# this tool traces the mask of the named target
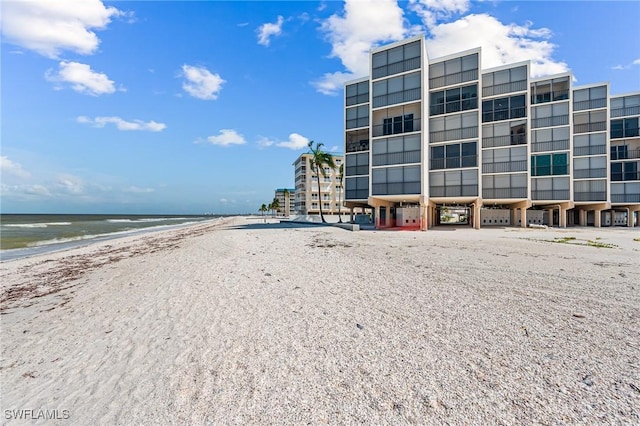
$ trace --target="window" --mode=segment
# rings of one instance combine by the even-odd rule
[[[477,167],[477,142],[466,142],[468,143],[456,144],[452,144],[441,146],[436,146],[431,148],[431,170],[454,168],[469,167]]]
[[[568,153],[558,153],[556,154],[552,154],[536,155],[531,157],[531,172],[532,176],[564,175],[568,173]]]
[[[368,105],[359,106],[346,109],[346,128],[348,129],[360,127],[365,127],[369,125],[369,109]]]
[[[379,52],[373,54],[372,61],[372,75],[374,79],[381,78],[390,75],[420,68],[421,46],[420,40],[411,43]]]
[[[628,118],[615,120],[611,120],[611,124],[610,135],[611,138],[621,138],[636,137],[640,135],[639,122],[639,117],[634,117],[632,118]]]
[[[520,67],[489,73],[483,75],[483,96],[489,96],[502,94],[510,92],[523,91],[527,88],[527,66],[522,66]]]
[[[419,194],[421,189],[420,166],[406,166],[402,167],[373,168],[372,172],[372,195],[416,194]]]
[[[414,131],[414,114],[404,114],[406,115],[387,118],[383,118],[383,130],[382,134],[387,135],[403,133],[410,132]]]
[[[346,106],[350,106],[362,103],[365,103],[369,101],[369,81],[365,81],[359,83],[346,86],[345,94],[346,98],[345,102]]]
[[[620,145],[618,146],[610,146],[611,160],[627,159],[628,157],[628,146],[626,145]]]
[[[421,140],[420,135],[409,135],[399,137],[387,138],[374,140],[373,144],[372,157],[373,166],[409,163],[419,163],[421,160]]]
[[[534,83],[531,86],[531,103],[536,104],[569,99],[569,77],[562,77],[556,79],[543,81]]]
[[[410,74],[391,78],[379,81],[373,83],[373,108],[394,104],[413,101],[420,99],[421,93],[420,87],[421,75],[420,71]]]
[[[444,91],[432,92],[430,95],[430,115],[434,115],[469,110],[477,108],[478,104],[477,95],[477,84],[450,89]]]
[[[607,93],[606,86],[601,86],[597,87],[585,89],[574,90],[573,103],[573,107],[574,111],[579,111],[588,109],[605,108],[607,103]]]
[[[468,81],[477,80],[478,76],[478,54],[472,54],[460,58],[456,58],[442,62],[433,64],[429,66],[429,84],[430,88],[434,88],[467,82]]]
[[[521,118],[526,116],[525,99],[525,95],[518,95],[514,96],[483,101],[482,106],[482,122],[489,122],[508,119]]]

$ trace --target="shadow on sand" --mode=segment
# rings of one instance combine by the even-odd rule
[[[292,222],[288,222],[284,221],[277,223],[253,223],[244,225],[232,226],[226,229],[238,229],[245,230],[249,229],[254,230],[279,229],[309,228],[310,227],[320,227],[331,226],[331,224],[325,223],[318,223]]]

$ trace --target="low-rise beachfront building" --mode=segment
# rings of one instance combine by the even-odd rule
[[[275,190],[275,199],[277,199],[279,206],[277,213],[284,216],[289,216],[295,214],[295,189],[291,188],[279,188]]]
[[[442,224],[467,224],[474,227],[543,224],[555,226],[640,226],[640,92],[611,97],[608,82],[574,87],[571,72],[531,79],[531,63],[527,61],[481,70],[481,48],[474,49],[435,59],[427,58],[424,36],[417,36],[370,51],[370,75],[345,83],[345,204],[348,209],[373,208],[376,227],[405,226],[426,229]]]
[[[320,214],[320,203],[322,203],[322,213],[331,215],[338,214],[340,210],[344,213],[346,209],[339,207],[340,202],[344,203],[344,199],[345,195],[340,181],[339,170],[344,160],[344,156],[340,154],[332,154],[333,159],[336,167],[332,169],[326,165],[322,165],[325,173],[320,175],[321,200],[319,197],[318,186],[318,181],[310,165],[312,154],[308,153],[304,153],[297,158],[293,164],[295,171],[295,197],[294,210],[296,214],[305,215]]]

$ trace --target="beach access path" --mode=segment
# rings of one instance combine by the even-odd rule
[[[65,417],[63,424],[502,424],[640,424],[640,243],[637,229],[436,229],[425,232],[366,231],[352,232],[333,227],[264,223],[261,218],[231,217],[178,229],[112,240],[82,248],[0,263],[1,325],[0,389],[3,424],[22,424],[14,417],[47,413]]]

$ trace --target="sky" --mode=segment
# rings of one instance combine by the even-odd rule
[[[322,142],[325,150],[338,153],[343,150],[344,82],[367,75],[369,49],[419,34],[425,35],[430,59],[481,46],[483,68],[532,59],[533,76],[573,71],[575,85],[609,82],[612,94],[640,92],[640,1],[499,1],[437,0],[259,1],[65,1],[1,1],[1,113],[1,205],[1,213],[214,214],[256,213],[260,205],[272,201],[275,188],[294,187],[294,160],[307,150],[308,141]]]

